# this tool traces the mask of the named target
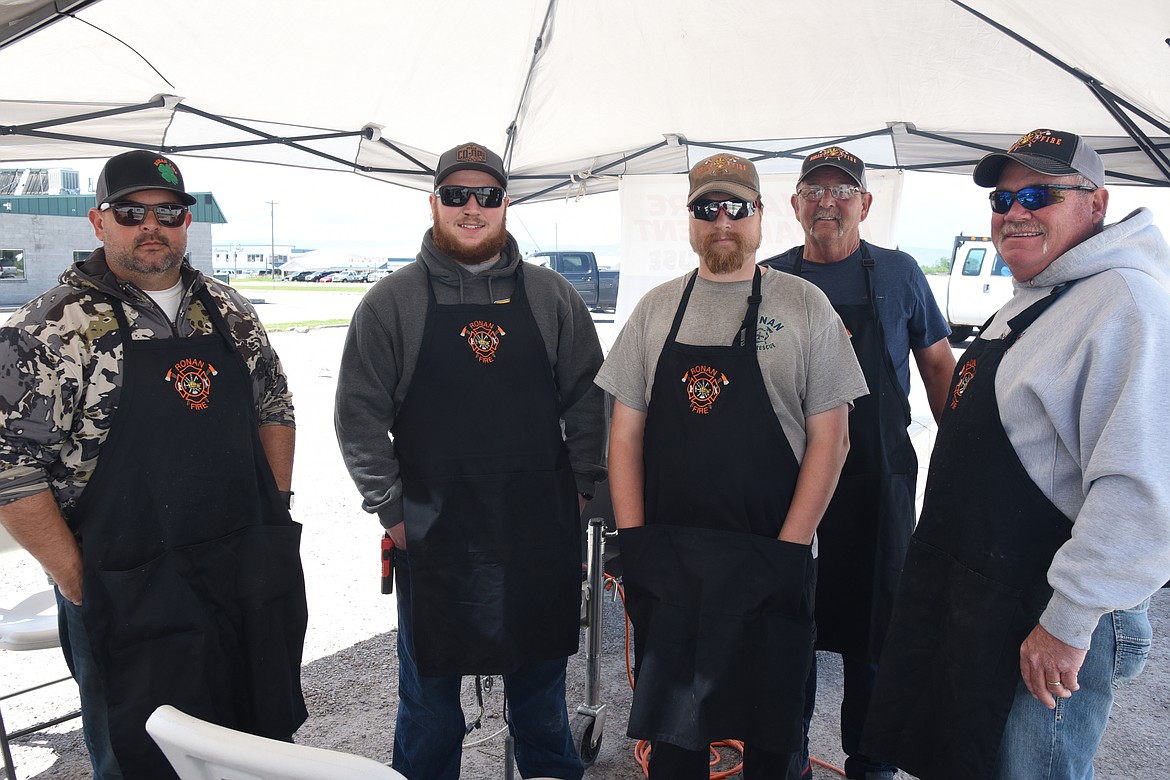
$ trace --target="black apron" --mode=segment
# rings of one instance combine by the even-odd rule
[[[803,691],[813,655],[812,603],[816,574],[810,547],[776,539],[793,497],[799,467],[768,396],[757,358],[756,333],[760,295],[760,272],[757,268],[744,322],[732,346],[691,346],[675,342],[696,278],[687,285],[657,365],[645,427],[645,526],[620,531],[627,606],[635,633],[636,684],[628,727],[629,737],[665,741],[690,750],[704,749],[714,740],[737,737],[770,752],[787,753],[801,749]]]
[[[111,742],[126,780],[176,777],[168,762],[145,732],[144,723],[157,706],[168,703],[189,714],[227,727],[277,739],[289,739],[307,716],[300,685],[300,665],[308,612],[299,553],[300,528],[284,507],[261,443],[248,370],[206,288],[196,293],[214,324],[215,333],[185,338],[134,340],[120,301],[111,299],[123,343],[121,396],[98,465],[69,519],[83,555],[83,619],[107,693]]]
[[[415,652],[420,675],[507,674],[527,663],[573,655],[578,647],[581,570],[578,509],[575,483],[561,429],[559,394],[542,337],[527,301],[522,265],[517,268],[515,292],[508,303],[438,305],[429,276],[427,318],[414,376],[392,430],[402,472],[406,539],[410,562]]]
[[[1056,551],[1071,537],[1071,523],[1029,478],[1002,426],[994,385],[999,365],[1018,337],[1057,299],[1060,289],[1009,320],[1010,335],[1000,340],[977,339],[959,361],[932,455],[922,517],[912,538],[863,738],[862,749],[925,779],[987,778],[994,774],[1005,724],[1020,680],[1020,647],[1052,597],[1046,574]]]
[[[918,463],[908,430],[911,419],[909,401],[896,375],[875,300],[873,260],[864,240],[859,245],[868,298],[866,303],[833,305],[851,336],[851,341],[870,393],[855,400],[849,419],[850,449],[836,490],[817,531],[819,541],[816,604],[817,648],[877,661],[888,623],[906,550],[915,525],[915,497]],[[797,247],[795,253],[794,274],[801,275],[804,247]]]

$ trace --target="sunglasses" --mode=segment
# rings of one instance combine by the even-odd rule
[[[149,205],[132,202],[121,202],[112,204],[103,204],[100,209],[112,211],[115,221],[120,225],[129,227],[139,225],[143,223],[148,212],[153,212],[158,223],[161,227],[175,228],[183,225],[188,211],[187,207],[177,204],[165,204]]]
[[[819,186],[811,186],[801,187],[796,190],[797,195],[809,201],[820,201],[827,190],[835,200],[847,200],[864,191],[859,185],[840,184],[829,187]]]
[[[491,186],[472,187],[448,185],[439,187],[436,192],[443,206],[452,207],[459,207],[465,205],[473,194],[480,207],[493,209],[502,206],[506,192],[503,188]]]
[[[1072,190],[1091,191],[1097,189],[1091,186],[1047,184],[1027,187],[1014,192],[1005,190],[996,190],[991,192],[989,196],[992,211],[997,214],[1006,214],[1011,208],[1013,200],[1029,211],[1035,211],[1063,201],[1063,197],[1055,192]]]
[[[716,221],[720,210],[724,211],[731,220],[737,220],[754,215],[757,209],[757,201],[748,202],[740,200],[727,200],[723,201],[698,201],[689,208],[696,219],[711,222]]]

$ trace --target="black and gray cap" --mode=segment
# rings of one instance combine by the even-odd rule
[[[994,152],[983,157],[974,169],[973,177],[976,184],[985,187],[996,187],[1004,167],[1012,160],[1036,172],[1051,176],[1081,175],[1097,187],[1103,186],[1105,178],[1104,164],[1101,156],[1078,136],[1072,133],[1047,129],[1038,129],[1024,135],[1005,152]]]
[[[173,192],[185,206],[196,204],[196,198],[186,192],[182,175],[177,165],[170,159],[156,152],[145,150],[135,150],[118,155],[107,161],[98,178],[95,190],[97,206],[117,202],[129,194],[146,190],[163,190]]]

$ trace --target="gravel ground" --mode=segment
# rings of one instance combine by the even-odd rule
[[[303,680],[311,717],[296,737],[303,744],[347,751],[388,762],[390,758],[396,678],[393,601],[378,592],[378,525],[361,508],[336,449],[331,420],[337,363],[345,328],[328,328],[301,333],[275,333],[272,338],[286,365],[296,398],[299,424],[294,516],[305,525],[303,556],[309,595],[310,613]],[[1162,641],[1170,625],[1170,595],[1156,594],[1151,612],[1155,628],[1155,648],[1145,673],[1133,684],[1119,691],[1111,722],[1097,760],[1099,778],[1170,778],[1170,756],[1165,736],[1170,730],[1170,655]],[[634,760],[634,742],[624,736],[630,698],[624,659],[625,634],[620,601],[604,603],[601,698],[609,710],[600,752],[587,777],[621,780],[643,777]],[[18,779],[77,780],[90,777],[78,720],[17,740],[13,746]],[[464,778],[504,778],[502,693],[498,685],[486,695],[482,726],[467,738],[484,743],[464,750]],[[843,765],[835,716],[840,705],[841,675],[838,656],[821,654],[820,694],[812,733],[813,755],[835,766]],[[0,654],[0,694],[66,673],[58,650]],[[10,730],[77,705],[75,690],[68,684],[0,703]],[[15,594],[39,587],[44,580],[35,564],[6,557],[0,583],[0,604],[13,603]],[[569,711],[584,700],[585,662],[581,653],[569,661]],[[476,713],[474,687],[469,678],[464,685],[465,709],[470,719]],[[816,780],[839,776],[828,768],[816,767]],[[268,324],[285,320],[275,319],[261,306],[261,315]],[[603,341],[613,336],[603,329]]]

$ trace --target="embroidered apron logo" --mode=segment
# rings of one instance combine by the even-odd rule
[[[175,389],[186,402],[191,410],[204,410],[209,408],[209,399],[211,387],[211,377],[218,374],[213,365],[197,359],[188,358],[182,360],[166,373],[165,380],[172,383]]]
[[[490,363],[494,361],[496,352],[500,343],[500,337],[506,335],[504,330],[493,323],[478,320],[472,322],[460,331],[460,336],[466,338],[474,353],[477,360],[483,363]]]
[[[728,377],[716,369],[705,365],[698,365],[685,372],[682,378],[691,407],[691,411],[697,414],[708,414],[717,397],[721,392],[721,387],[729,384]]]
[[[960,371],[958,380],[954,388],[952,401],[950,405],[952,409],[956,408],[961,397],[969,384],[974,377],[976,368],[976,362],[974,359],[966,362]]]

